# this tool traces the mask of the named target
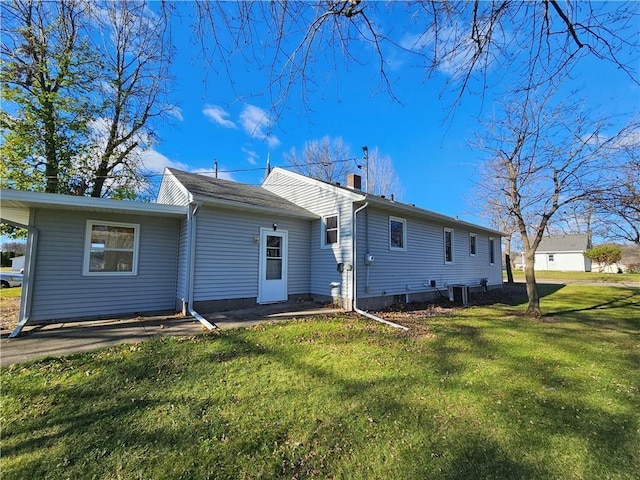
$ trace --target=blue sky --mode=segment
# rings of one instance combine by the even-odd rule
[[[395,101],[381,88],[378,64],[371,60],[370,52],[363,52],[363,64],[338,62],[336,67],[330,59],[319,58],[314,68],[312,89],[303,105],[295,87],[282,114],[276,117],[269,113],[271,97],[262,92],[266,84],[266,73],[259,66],[237,55],[228,67],[206,65],[194,40],[188,17],[189,3],[180,5],[185,15],[174,24],[173,37],[177,50],[173,66],[176,83],[172,101],[176,106],[176,115],[171,124],[162,125],[157,129],[161,142],[147,156],[147,165],[158,172],[165,165],[196,172],[212,171],[214,158],[218,161],[220,176],[244,183],[259,184],[264,176],[264,168],[268,154],[274,167],[285,165],[283,155],[293,147],[300,151],[306,141],[328,136],[341,138],[351,146],[351,156],[361,157],[363,145],[390,156],[402,185],[402,201],[445,214],[486,224],[475,215],[475,204],[472,198],[477,165],[482,161],[481,154],[469,147],[469,141],[479,129],[478,118],[490,116],[495,98],[499,98],[501,85],[481,96],[465,93],[460,104],[452,111],[453,94],[443,88],[448,72],[444,71],[426,81],[425,72],[395,52],[388,52],[394,89],[400,103]],[[623,73],[602,61],[589,59],[583,61],[572,79],[567,79],[566,90],[583,87],[591,107],[604,114],[620,114],[640,110],[640,89]],[[407,27],[406,35],[413,33]]]

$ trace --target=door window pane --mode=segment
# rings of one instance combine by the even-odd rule
[[[266,251],[266,280],[278,280],[282,279],[282,257],[281,252],[282,238],[279,236],[267,236]]]

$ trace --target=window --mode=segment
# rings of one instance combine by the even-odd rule
[[[549,254],[548,257],[548,261],[550,262],[554,262],[554,254]]]
[[[472,233],[470,235],[470,241],[469,245],[470,249],[469,252],[471,256],[475,256],[476,255],[477,235]]]
[[[492,266],[495,262],[495,239],[490,237],[489,240],[489,261]]]
[[[91,221],[87,222],[85,245],[83,275],[137,275],[137,269],[139,234],[139,225],[119,223]]]
[[[444,230],[444,247],[445,263],[453,263],[454,259],[453,252],[454,236],[454,232],[452,229],[446,228]]]
[[[282,237],[269,235],[265,238],[267,242],[266,247],[266,280],[282,280],[282,264],[283,260],[282,253]]]
[[[323,218],[322,247],[328,247],[339,243],[339,218],[337,214],[329,216]]]
[[[406,250],[406,220],[394,217],[389,217],[389,233],[390,231],[389,240],[390,250]]]

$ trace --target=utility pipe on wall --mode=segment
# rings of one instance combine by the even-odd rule
[[[189,205],[187,217],[187,256],[186,261],[187,273],[186,271],[187,309],[189,314],[200,322],[209,330],[213,330],[217,327],[208,321],[194,309],[193,302],[194,295],[195,263],[195,243],[196,221],[196,214],[200,205],[192,200]]]
[[[353,292],[353,310],[357,313],[378,322],[403,330],[408,330],[408,327],[403,326],[389,321],[362,310],[357,307],[357,237],[356,233],[357,219],[357,214],[368,206],[368,202],[365,202],[365,204],[355,210],[352,219],[352,242],[353,280],[352,284]]]
[[[23,327],[29,322],[31,311],[34,270],[35,268],[36,251],[39,235],[38,230],[33,226],[22,225],[11,222],[6,222],[15,226],[29,230],[26,249],[26,257],[28,261],[25,266],[23,277],[22,291],[20,307],[20,318],[18,323],[8,338],[15,338],[19,336]],[[28,223],[32,224],[33,220]]]

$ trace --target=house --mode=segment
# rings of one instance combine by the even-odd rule
[[[310,299],[335,302],[347,309],[375,309],[392,303],[427,300],[447,293],[454,284],[480,288],[502,287],[500,232],[362,191],[359,176],[351,175],[346,186],[330,184],[276,167],[261,186],[252,186],[166,168],[156,203],[145,203],[7,190],[0,192],[2,221],[28,228],[24,286],[18,333],[25,323],[38,323],[141,312],[180,310],[208,323],[201,313],[272,303]]]
[[[11,271],[14,272],[22,273],[24,269],[25,259],[25,255],[15,257],[11,258]]]
[[[321,220],[313,222],[311,236],[311,289],[313,294],[336,299],[336,288],[340,287],[338,300],[344,308],[376,309],[393,303],[431,300],[452,285],[461,284],[489,288],[502,286],[501,253],[501,233],[493,230],[380,196],[367,194],[361,190],[361,178],[350,174],[346,186],[330,184],[276,167],[263,183],[263,187],[318,215]]]
[[[587,272],[591,271],[591,260],[583,255],[590,247],[590,239],[588,234],[573,234],[571,235],[559,235],[543,237],[536,251],[534,259],[534,266],[535,270],[575,271]]]

